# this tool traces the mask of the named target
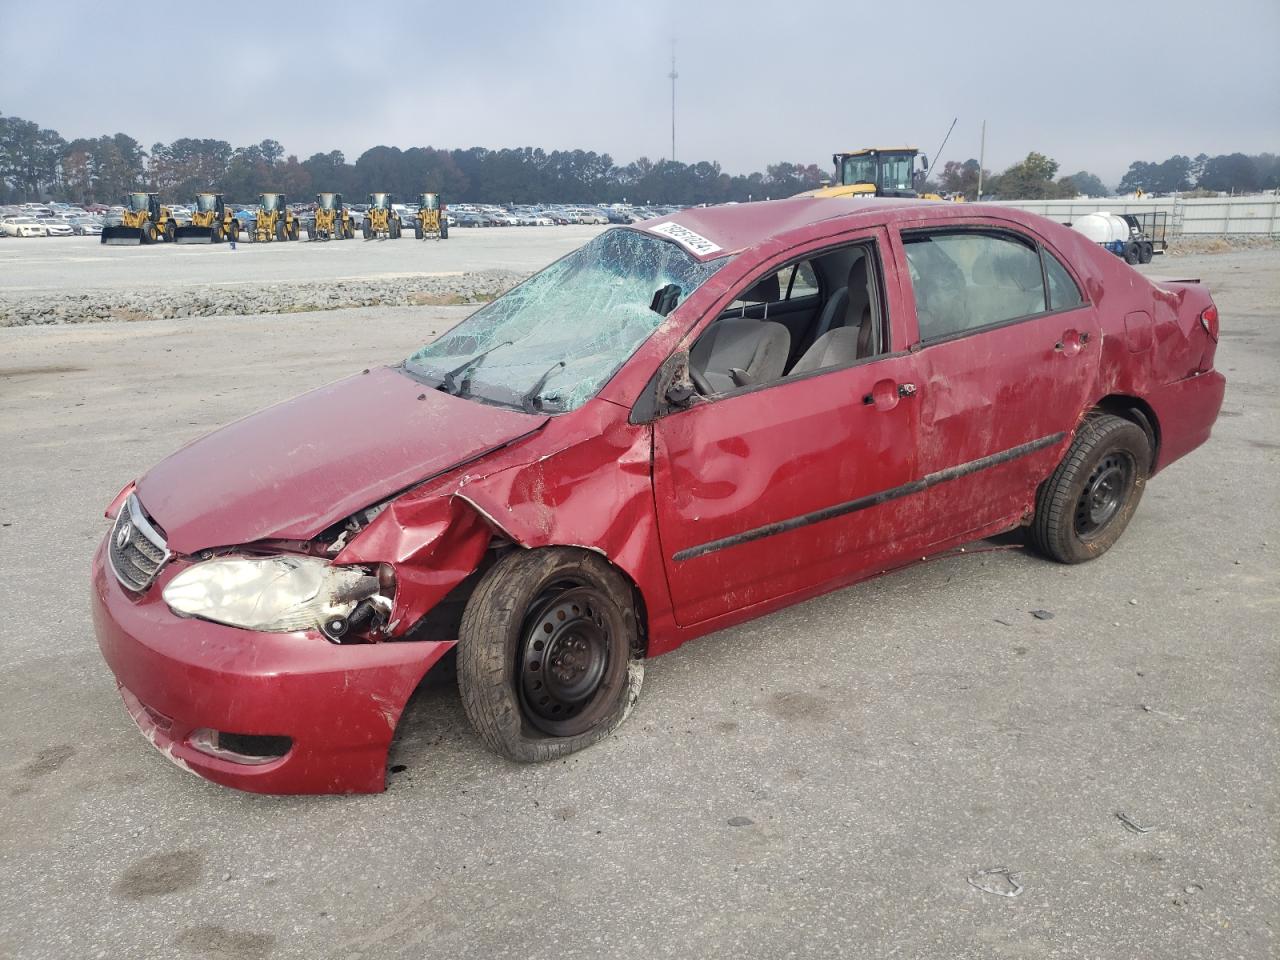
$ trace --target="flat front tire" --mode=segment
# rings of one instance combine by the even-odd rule
[[[461,624],[458,647],[458,679],[464,710],[477,733],[490,750],[517,762],[554,760],[598,742],[621,724],[640,695],[644,665],[638,654],[638,626],[632,589],[626,579],[597,554],[574,548],[548,548],[511,552],[484,575],[467,604]]]
[[[1042,554],[1061,563],[1076,564],[1101,556],[1118,540],[1136,510],[1145,487],[1151,460],[1151,448],[1145,431],[1135,423],[1110,414],[1093,414],[1085,418],[1064,459],[1038,492],[1035,513],[1030,529],[1030,542]]]

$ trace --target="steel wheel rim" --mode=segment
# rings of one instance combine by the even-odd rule
[[[1101,459],[1092,471],[1076,503],[1074,523],[1077,534],[1083,541],[1099,535],[1121,511],[1128,499],[1134,473],[1132,459],[1120,451],[1113,451]]]
[[[538,730],[556,736],[572,736],[592,728],[608,704],[606,680],[612,659],[613,627],[602,595],[592,587],[569,583],[554,585],[542,593],[530,607],[532,612],[523,625],[517,670],[517,683],[524,717]]]

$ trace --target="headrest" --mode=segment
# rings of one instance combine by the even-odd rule
[[[867,268],[867,257],[865,254],[857,258],[852,265],[849,272],[846,286],[851,290],[858,289],[866,289],[868,277]]]
[[[776,302],[781,299],[780,286],[778,273],[774,272],[762,278],[742,295],[738,299],[748,302],[757,303],[765,303]]]

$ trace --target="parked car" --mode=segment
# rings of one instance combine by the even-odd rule
[[[0,221],[0,233],[8,237],[43,237],[48,236],[47,228],[39,221],[32,217],[7,217]]]
[[[90,217],[80,217],[72,220],[70,225],[74,234],[81,236],[100,236],[102,232],[102,221],[96,218]]]
[[[624,720],[641,691],[645,660],[696,637],[982,538],[1021,527],[1039,552],[1065,564],[1100,558],[1123,533],[1151,476],[1209,439],[1226,383],[1213,364],[1220,323],[1210,293],[1196,281],[1150,281],[1073,230],[1013,208],[907,200],[795,199],[687,211],[638,227],[614,227],[483,308],[400,364],[365,371],[233,423],[186,446],[124,487],[107,511],[113,522],[92,563],[92,607],[99,643],[131,713],[150,741],[186,768],[221,783],[264,792],[374,791],[383,788],[387,750],[404,704],[426,673],[454,648],[464,710],[486,746],[515,761],[553,760],[604,738]]]
[[[46,235],[51,237],[58,236],[70,236],[74,234],[71,225],[65,221],[55,218],[40,218],[39,222],[45,227]]]

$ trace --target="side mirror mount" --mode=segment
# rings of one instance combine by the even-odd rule
[[[689,357],[687,351],[679,351],[668,358],[649,380],[633,408],[628,421],[633,424],[648,423],[667,413],[686,408],[697,402],[701,396],[690,374]]]

